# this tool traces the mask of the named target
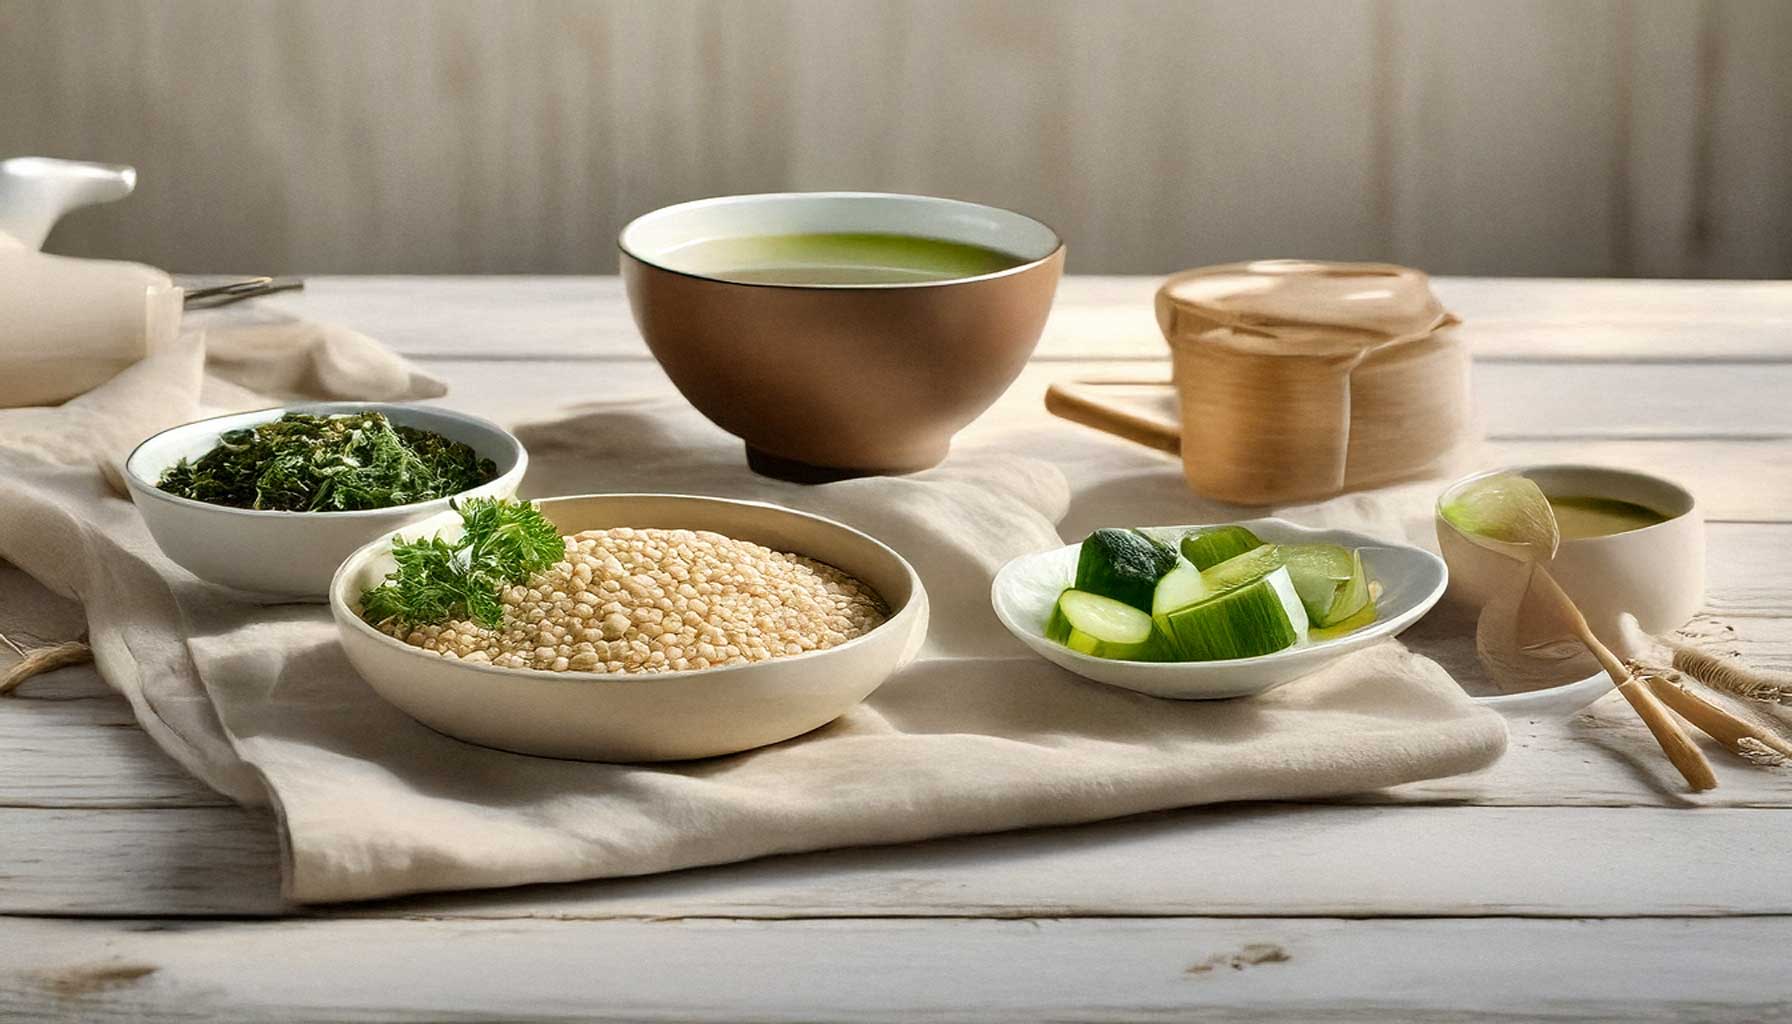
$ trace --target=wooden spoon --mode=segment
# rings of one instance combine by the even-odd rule
[[[1587,624],[1584,616],[1542,564],[1534,566],[1534,591],[1552,601],[1562,621],[1581,641],[1615,682],[1617,687],[1649,729],[1670,760],[1695,791],[1711,790],[1718,785],[1714,772],[1704,754],[1693,742],[1679,722],[1648,687],[1631,674],[1623,662],[1600,641]]]

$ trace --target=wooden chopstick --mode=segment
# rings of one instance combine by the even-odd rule
[[[1642,676],[1650,691],[1690,723],[1740,756],[1757,763],[1774,764],[1792,760],[1792,743],[1768,730],[1747,721],[1696,693],[1684,685],[1661,675],[1647,673]]]
[[[1651,690],[1639,681],[1628,669],[1593,633],[1579,609],[1544,567],[1539,564],[1534,571],[1544,593],[1550,594],[1557,603],[1565,621],[1615,682],[1617,687],[1647,726],[1669,759],[1695,791],[1715,789],[1718,783],[1709,762],[1669,710]]]

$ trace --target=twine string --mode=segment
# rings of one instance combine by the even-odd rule
[[[92,661],[91,647],[81,639],[32,648],[26,648],[0,632],[0,643],[18,655],[20,660],[0,674],[0,696],[10,695],[28,679],[62,668]]]

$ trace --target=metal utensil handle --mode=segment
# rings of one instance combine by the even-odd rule
[[[278,278],[267,276],[258,276],[224,284],[195,289],[187,292],[184,297],[184,306],[188,309],[202,309],[217,308],[248,299],[286,291],[302,289],[305,282],[296,278]]]

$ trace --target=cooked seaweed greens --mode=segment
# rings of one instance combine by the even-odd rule
[[[349,511],[385,508],[451,496],[495,479],[496,466],[464,444],[425,430],[393,424],[378,411],[326,416],[290,412],[277,420],[222,434],[214,448],[193,462],[183,459],[163,473],[158,488],[181,497],[235,508],[282,511]]]
[[[464,522],[461,535],[451,542],[435,536],[409,541],[394,541],[392,551],[397,568],[381,583],[361,595],[362,617],[375,626],[392,620],[404,626],[427,625],[465,617],[493,629],[502,624],[502,590],[521,583],[565,557],[565,543],[557,527],[530,502],[476,498],[453,504]]]

